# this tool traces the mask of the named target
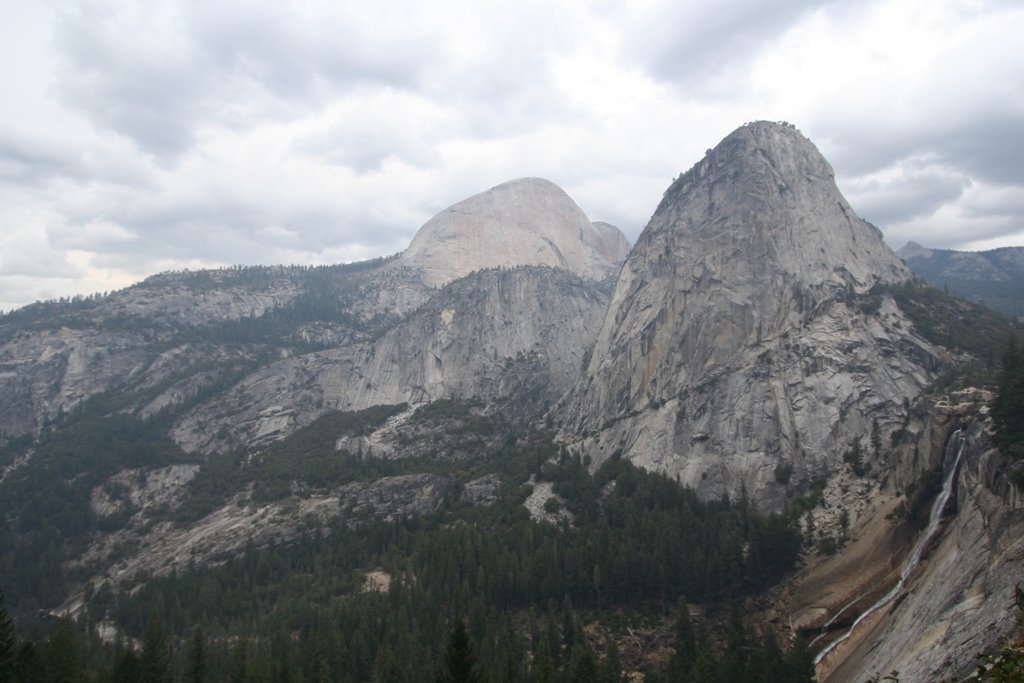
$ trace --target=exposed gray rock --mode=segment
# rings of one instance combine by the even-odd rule
[[[618,229],[608,224],[596,228],[570,197],[560,188],[549,181],[537,178],[525,178],[504,183],[449,207],[423,225],[395,267],[407,267],[420,271],[423,284],[438,287],[478,270],[513,265],[540,265],[566,269],[588,279],[600,280],[616,271],[628,252],[628,243]]]
[[[500,489],[502,483],[500,475],[492,473],[465,483],[462,490],[461,497],[462,501],[475,506],[488,506],[497,502]]]
[[[613,271],[607,275],[617,274],[618,269],[627,257],[631,249],[628,240],[618,227],[609,223],[595,220],[592,224],[598,233],[599,241],[597,251],[614,266]]]
[[[575,520],[571,512],[565,505],[566,501],[553,491],[553,482],[539,481],[532,477],[528,483],[533,489],[523,504],[530,514],[531,519],[537,522],[558,525],[564,522],[571,525]],[[554,510],[549,510],[550,501],[555,501],[557,505]]]
[[[411,474],[383,478],[369,484],[357,483],[346,485],[339,490],[338,496],[343,514],[351,525],[371,518],[386,521],[397,521],[405,518],[425,515],[438,511],[455,485],[451,479],[433,474]]]
[[[227,392],[195,408],[175,426],[172,436],[187,450],[218,452],[239,444],[255,447],[280,439],[329,410],[355,411],[375,405],[418,404],[445,398],[479,399],[485,402],[505,401],[512,413],[536,414],[563,393],[577,377],[607,306],[607,298],[595,284],[586,282],[563,270],[533,267],[479,272],[449,285],[377,341],[291,357],[261,368]],[[363,447],[345,443],[347,449],[360,453]]]
[[[257,505],[247,500],[247,492],[234,496],[221,507],[188,527],[177,526],[171,521],[150,522],[145,507],[136,512],[128,528],[98,537],[76,564],[93,570],[92,585],[97,588],[106,582],[115,587],[131,583],[142,576],[161,576],[193,566],[202,566],[240,554],[248,546],[257,547],[290,541],[308,530],[326,531],[330,524],[340,521],[353,526],[372,520],[397,520],[436,512],[455,486],[449,478],[431,474],[410,474],[345,485],[334,493],[322,493],[303,498],[293,496],[279,501]],[[139,503],[144,505],[146,496],[174,507],[177,503],[181,480],[195,474],[187,465],[147,473],[147,484],[134,489]],[[94,494],[93,504],[110,513],[108,491],[99,488]],[[63,609],[73,609],[82,602],[80,595],[70,597]],[[112,482],[137,475],[125,472],[113,477]]]
[[[141,335],[132,333],[61,328],[33,333],[19,333],[0,345],[0,437],[34,433],[62,412],[69,412],[91,396],[124,383],[147,368],[154,357]]]
[[[70,412],[95,396],[114,390],[143,418],[188,401],[222,377],[234,363],[248,364],[257,353],[249,339],[234,340],[223,328],[253,320],[290,305],[315,282],[300,269],[273,267],[254,270],[256,275],[248,275],[246,270],[220,270],[163,274],[107,296],[71,304],[37,304],[8,315],[0,325],[0,438],[36,433],[62,413]],[[350,326],[336,324],[298,327],[292,339],[263,338],[263,344],[280,344],[348,342],[366,337]],[[360,271],[341,268],[322,276],[321,280],[347,282],[346,287],[375,302],[379,267]],[[363,327],[369,318],[386,316],[351,303],[351,318]]]
[[[896,251],[897,255],[906,262],[907,260],[916,258],[929,259],[934,255],[934,251],[923,246],[915,242],[911,241],[906,243],[903,247]]]
[[[160,506],[167,506],[172,509],[176,507],[186,486],[198,473],[200,466],[193,464],[182,464],[160,468],[146,472],[140,469],[129,469],[123,470],[110,477],[103,485],[97,487],[92,491],[91,506],[93,512],[100,516],[109,516],[116,513]]]
[[[763,122],[740,127],[672,185],[624,265],[587,370],[555,413],[563,417],[562,437],[591,454],[596,465],[617,451],[638,465],[667,473],[706,496],[737,495],[743,484],[762,508],[778,508],[784,493],[772,474],[779,463],[792,464],[798,483],[834,471],[849,440],[866,433],[876,418],[888,432],[902,419],[904,401],[915,398],[934,375],[939,353],[911,332],[911,325],[890,299],[876,315],[847,304],[853,294],[866,292],[875,284],[905,281],[911,274],[884,243],[878,230],[856,217],[834,184],[832,169],[811,143],[790,126]]]

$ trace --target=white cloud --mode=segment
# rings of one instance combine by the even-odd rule
[[[1023,240],[1024,64],[1018,37],[1024,34],[1024,10],[1015,3],[900,0],[847,3],[811,0],[670,3],[664,0],[489,4],[382,2],[190,2],[125,0],[17,6],[1,28],[0,90],[18,106],[0,108],[0,309],[47,297],[107,289],[161,269],[237,263],[330,263],[400,251],[424,221],[448,205],[516,176],[544,176],[562,185],[594,219],[616,223],[634,240],[671,180],[739,124],[756,119],[790,120],[826,153],[855,209],[884,229],[892,245],[910,239],[934,246],[965,247]]]

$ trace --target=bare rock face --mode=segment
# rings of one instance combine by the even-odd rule
[[[452,481],[445,477],[426,473],[385,477],[369,484],[357,483],[344,486],[339,491],[340,506],[344,516],[350,518],[350,525],[370,518],[388,521],[398,521],[404,518],[426,515],[438,511],[453,487]]]
[[[18,334],[4,342],[0,340],[0,436],[37,433],[41,426],[62,412],[70,410],[86,399],[125,381],[151,362],[153,354],[148,353],[141,335],[129,333],[112,333],[95,330],[74,330],[67,327],[30,334]]]
[[[98,587],[105,583],[116,586],[135,581],[142,575],[162,576],[194,566],[220,561],[241,554],[248,545],[258,547],[290,541],[301,535],[313,523],[326,526],[340,521],[352,528],[374,520],[394,521],[435,513],[455,488],[452,479],[433,474],[409,474],[347,484],[335,491],[302,498],[293,496],[275,502],[256,505],[240,494],[187,528],[168,521],[154,521],[147,517],[146,504],[155,502],[173,507],[179,506],[184,483],[195,474],[196,466],[169,466],[146,474],[127,471],[116,474],[102,487],[94,491],[92,503],[98,514],[106,515],[123,511],[125,504],[137,504],[140,509],[134,513],[127,528],[99,537],[75,565],[106,568],[92,576],[92,586]],[[63,608],[77,610],[80,605],[81,595],[70,598]],[[117,500],[111,500],[110,493],[114,488],[123,491]]]
[[[146,507],[153,507],[161,505],[176,505],[185,487],[196,475],[200,468],[197,464],[182,464],[169,466],[146,472],[137,468],[123,470],[110,477],[105,484],[97,487],[92,491],[90,506],[94,513],[102,517]]]
[[[628,243],[618,229],[607,224],[596,227],[562,189],[547,180],[535,178],[525,178],[504,183],[449,207],[423,225],[396,265],[420,271],[423,283],[436,288],[480,269],[521,265],[540,265],[566,269],[584,278],[599,280],[614,273],[628,252]]]
[[[467,482],[463,486],[460,500],[474,506],[488,506],[498,501],[502,481],[499,475],[492,473]]]
[[[449,285],[375,342],[363,343],[288,358],[266,366],[249,375],[230,390],[191,410],[175,427],[171,435],[184,449],[215,453],[242,444],[253,448],[280,439],[329,410],[359,410],[375,405],[418,404],[446,398],[507,401],[511,412],[536,413],[557,399],[575,380],[595,337],[607,304],[607,296],[596,286],[565,271],[548,268],[527,267],[515,269],[481,271]]]
[[[879,232],[854,214],[834,184],[833,171],[811,142],[789,125],[760,122],[739,128],[672,184],[624,265],[587,371],[560,407],[565,437],[587,449],[597,463],[617,452],[643,467],[663,471],[706,495],[737,494],[744,484],[764,509],[778,507],[784,491],[773,475],[778,464],[792,466],[797,483],[831,472],[850,439],[868,432],[875,419],[889,432],[901,418],[903,400],[915,397],[932,378],[938,352],[910,332],[911,324],[888,298],[876,313],[851,305],[852,298],[878,284],[908,280],[910,272],[883,242]]]
[[[358,327],[382,311],[368,310],[351,299],[373,300],[376,307],[376,290],[386,282],[372,261],[363,271],[344,266],[324,269],[318,279],[302,268],[264,267],[161,274],[109,295],[61,303],[34,304],[0,318],[0,442],[7,438],[36,433],[62,413],[70,412],[98,395],[116,390],[124,397],[151,393],[154,388],[171,386],[143,406],[133,406],[143,417],[188,400],[233,364],[253,358],[253,341],[287,346],[300,342],[342,343],[365,335],[351,325],[332,323],[297,325],[278,339],[231,337],[230,331],[299,305],[302,298],[326,282],[350,296],[340,303]]]
[[[0,317],[0,444],[11,438],[39,433],[45,426],[97,396],[114,391],[129,404],[125,408],[143,417],[186,406],[239,369],[271,357],[294,357],[320,347],[333,353],[260,370],[251,379],[300,399],[293,405],[284,400],[261,405],[260,439],[287,432],[296,414],[318,414],[333,405],[364,407],[399,399],[415,402],[459,393],[478,394],[472,382],[493,379],[494,372],[460,373],[441,366],[441,348],[472,354],[455,335],[463,333],[463,311],[474,310],[476,299],[465,309],[454,299],[441,311],[420,312],[442,285],[482,269],[541,265],[567,270],[587,280],[600,280],[616,272],[630,248],[620,230],[607,224],[593,225],[565,192],[546,180],[525,179],[506,183],[453,206],[425,224],[402,257],[320,268],[270,266],[162,274],[115,293],[66,302],[39,304]],[[566,323],[565,335],[578,333],[575,314],[553,300],[533,300],[530,305],[547,306],[563,317],[552,319],[524,306],[497,309],[525,292],[522,282],[472,314],[501,318],[485,345],[495,363],[518,362],[519,389],[507,384],[515,379],[509,372],[502,388],[522,392],[530,381],[523,359],[538,363],[538,372],[557,366],[551,392],[565,390],[570,366],[574,375],[581,366],[581,347],[591,344],[596,328],[589,302],[583,337],[553,348],[549,360],[537,356],[548,342],[528,337],[540,327]],[[378,341],[405,316],[420,320],[420,330],[401,329],[410,339],[392,333],[383,344]],[[342,377],[320,377],[322,363],[336,357]],[[430,356],[410,344],[424,334],[434,335]],[[322,404],[302,403],[322,389]],[[198,444],[196,436],[182,439],[186,446]],[[472,298],[471,286],[457,290]],[[284,376],[267,376],[280,368]]]

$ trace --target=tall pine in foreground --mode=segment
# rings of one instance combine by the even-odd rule
[[[444,655],[444,667],[437,677],[437,683],[484,683],[476,665],[476,661],[465,624],[462,620],[458,619],[453,626]]]
[[[187,676],[187,683],[205,683],[206,679],[207,661],[207,657],[205,635],[202,627],[196,627],[192,641],[191,648],[189,652],[189,660]]]
[[[166,635],[159,617],[154,615],[150,619],[144,636],[141,659],[142,680],[146,683],[171,683],[171,670],[170,651]]]
[[[83,662],[81,650],[74,624],[68,616],[62,616],[54,623],[44,650],[42,659],[45,663],[48,683],[78,683],[82,680]]]
[[[12,673],[14,668],[15,650],[15,636],[13,623],[6,611],[2,590],[0,593],[0,683],[9,683],[13,681]]]
[[[1002,358],[997,395],[992,405],[992,414],[996,427],[995,442],[1006,454],[1015,459],[1024,458],[1024,349],[1019,345],[1016,335],[1011,334]]]

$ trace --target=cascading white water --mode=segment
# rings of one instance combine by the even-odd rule
[[[831,643],[815,657],[816,665],[853,633],[859,624],[872,614],[890,603],[901,592],[908,577],[919,563],[924,550],[938,531],[942,520],[942,513],[952,494],[956,476],[966,444],[966,435],[958,428],[950,437],[943,455],[943,465],[947,461],[951,448],[956,448],[956,456],[952,465],[947,471],[942,490],[933,503],[930,513],[928,526],[919,538],[907,560],[901,570],[899,580],[893,588],[860,615],[843,635]],[[844,606],[826,625],[826,629],[847,609],[862,596]],[[824,633],[813,640],[811,646],[822,637]]]

